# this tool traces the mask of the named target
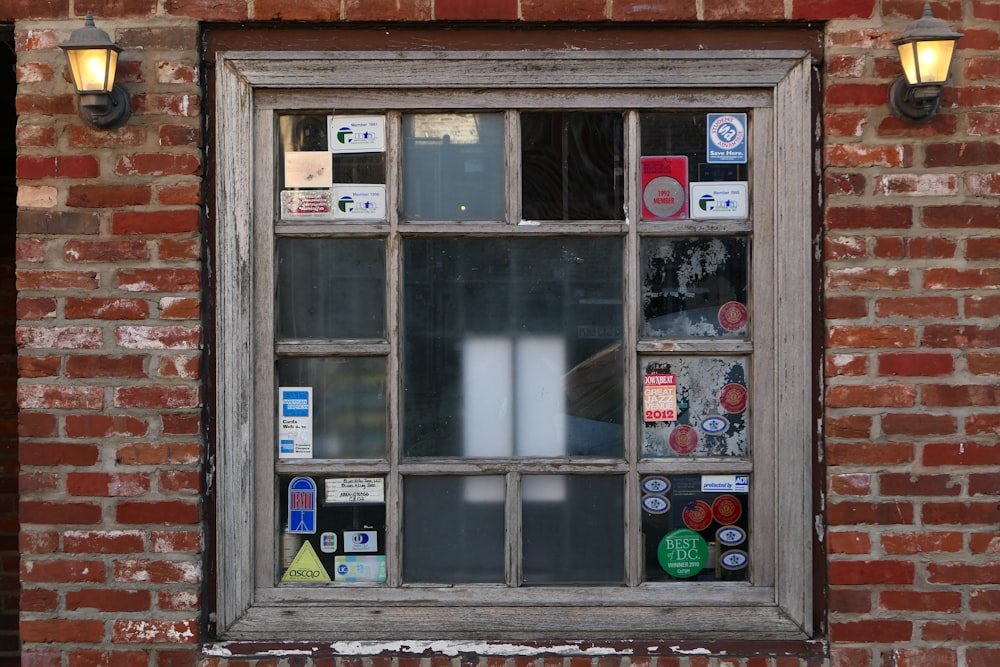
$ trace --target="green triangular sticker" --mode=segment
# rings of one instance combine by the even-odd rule
[[[310,542],[306,539],[282,578],[281,582],[327,582],[331,580]]]

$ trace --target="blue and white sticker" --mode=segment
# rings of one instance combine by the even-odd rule
[[[707,117],[707,163],[735,163],[742,164],[747,162],[747,115],[743,113],[709,113]]]
[[[701,478],[701,492],[726,492],[745,493],[749,491],[749,475],[703,475]]]
[[[366,220],[384,220],[386,213],[386,197],[384,185],[335,185],[332,190],[333,208],[333,218],[339,220],[353,219]]]
[[[722,527],[717,531],[716,536],[717,541],[724,546],[729,547],[736,546],[746,541],[746,532],[742,527],[730,525]]]
[[[723,553],[720,559],[720,563],[723,568],[727,570],[737,570],[745,568],[748,564],[749,558],[748,554],[742,550],[737,549]]]
[[[279,458],[311,458],[313,453],[313,396],[311,387],[279,387],[278,435],[279,447]]]
[[[377,531],[344,531],[343,546],[344,552],[349,553],[357,553],[374,552],[378,551]]]
[[[642,498],[642,505],[645,510],[652,514],[662,514],[666,512],[670,509],[670,503],[668,499],[660,495],[647,495]]]
[[[331,153],[352,153],[385,152],[385,116],[329,116],[329,145]]]
[[[711,415],[702,419],[700,426],[703,431],[708,434],[713,435],[724,433],[729,429],[730,423],[728,419],[720,415]]]
[[[315,481],[308,477],[297,477],[290,481],[288,489],[288,523],[287,532],[297,534],[312,534],[316,533],[317,499],[317,487]]]
[[[691,206],[689,215],[693,219],[744,219],[748,217],[748,182],[694,182],[689,185]]]
[[[670,490],[671,485],[670,480],[663,476],[651,476],[645,478],[642,482],[642,488],[646,493],[659,494],[665,493]]]

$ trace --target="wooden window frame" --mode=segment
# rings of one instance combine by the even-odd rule
[[[812,116],[809,53],[793,51],[687,52],[520,51],[516,52],[220,52],[216,75],[216,396],[216,628],[221,640],[313,640],[471,639],[526,641],[560,639],[657,639],[684,638],[797,640],[812,637],[812,340]],[[368,109],[397,107],[403,93],[424,108],[631,108],[710,108],[724,97],[726,108],[752,109],[754,125],[750,150],[756,159],[752,177],[754,260],[750,281],[755,307],[754,443],[752,557],[757,565],[754,583],[676,582],[627,587],[554,587],[501,589],[467,586],[404,588],[279,587],[273,581],[273,539],[273,434],[266,429],[273,406],[272,364],[273,358],[271,276],[261,265],[273,243],[272,182],[273,114],[279,109],[343,107],[343,99]],[[686,343],[641,343],[626,324],[626,353],[687,353]],[[620,223],[632,260],[638,247],[637,224]],[[707,223],[684,221],[669,224],[670,233],[704,231]],[[626,188],[637,189],[637,176],[626,168]],[[396,156],[387,155],[387,177],[392,179]],[[637,427],[626,424],[626,437],[638,438]],[[704,462],[692,462],[690,470],[705,471]],[[519,197],[519,188],[509,188],[508,198]],[[649,231],[664,223],[641,223]],[[558,224],[537,233],[559,231]],[[637,121],[625,125],[634,134]]]

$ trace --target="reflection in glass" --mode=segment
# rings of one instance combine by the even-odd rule
[[[526,112],[521,114],[522,188],[522,219],[529,220],[624,220],[623,191],[623,114],[616,112],[547,112]]]
[[[523,575],[526,584],[569,583],[622,583],[624,576],[624,537],[623,478],[619,476],[526,475],[521,479],[522,511]]]
[[[707,163],[707,113],[703,111],[678,111],[676,112],[645,112],[640,114],[640,148],[642,156],[661,156],[682,155],[688,157],[688,182],[711,181],[747,181],[747,165],[732,163]]]
[[[504,195],[503,114],[408,114],[403,117],[402,179],[403,183],[402,213],[404,220],[501,220],[504,214]]]
[[[645,422],[643,429],[642,455],[648,457],[693,456],[748,456],[748,433],[749,389],[747,379],[748,359],[744,357],[671,356],[645,358],[640,379],[647,374],[672,374],[676,376],[677,420]]]
[[[304,239],[282,238],[277,240],[277,320],[278,336],[282,338],[384,338],[386,313],[385,278],[385,244],[381,239]]]
[[[384,358],[358,357],[327,357],[323,358],[284,358],[277,361],[278,386],[313,387],[313,458],[322,459],[365,458],[385,458],[386,426],[386,363]]]
[[[509,457],[514,456],[594,456],[617,457],[622,456],[622,293],[621,238],[404,238],[403,352],[403,452],[405,456]]]
[[[505,484],[503,476],[411,476],[404,479],[403,548],[403,578],[405,582],[450,583],[503,583],[505,578],[504,517]]]
[[[747,280],[749,252],[747,239],[742,237],[686,238],[647,238],[642,239],[641,249],[643,336],[680,338],[701,337],[747,337],[749,321]]]

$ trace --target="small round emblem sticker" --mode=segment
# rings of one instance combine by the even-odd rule
[[[659,542],[657,548],[657,558],[662,568],[670,575],[679,578],[690,578],[698,574],[706,566],[708,559],[708,546],[705,540],[697,533],[688,529],[679,529],[666,534]]]
[[[720,395],[720,403],[725,412],[731,414],[741,413],[746,409],[748,396],[746,387],[741,384],[735,383],[724,385]]]
[[[727,494],[723,494],[714,499],[712,506],[712,513],[715,519],[719,524],[726,525],[735,523],[740,517],[742,513],[742,506],[739,500],[735,496]]]
[[[748,311],[745,305],[736,301],[731,301],[721,305],[718,315],[720,325],[726,330],[732,332],[738,332],[746,327],[748,320]]]
[[[706,529],[711,523],[713,519],[712,509],[706,502],[699,500],[693,500],[685,505],[682,515],[682,519],[685,525],[692,530],[699,531]]]
[[[669,443],[671,448],[678,454],[689,454],[694,452],[698,444],[698,435],[694,428],[685,424],[681,424],[674,428],[669,437]]]

